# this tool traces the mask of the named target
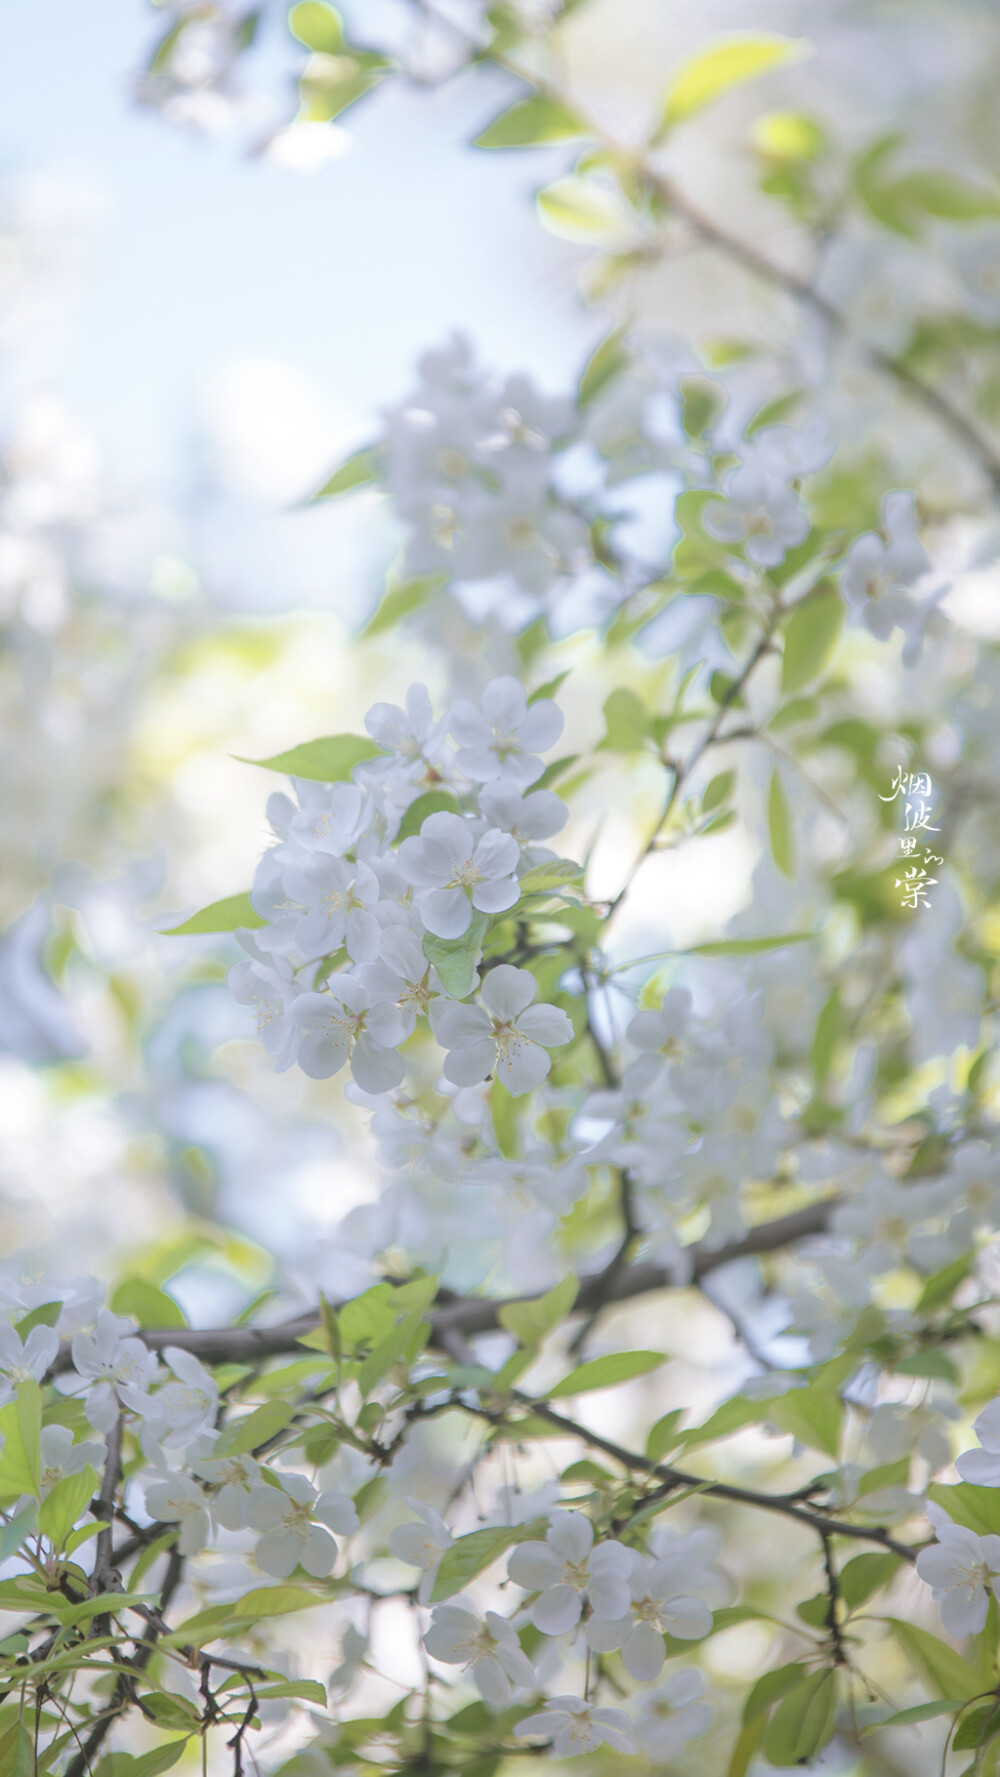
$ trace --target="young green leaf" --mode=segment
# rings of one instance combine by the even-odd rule
[[[477,983],[477,968],[488,923],[488,915],[475,910],[466,933],[459,939],[442,939],[429,934],[425,935],[422,946],[424,954],[435,967],[446,991],[456,999],[465,999]]]
[[[790,808],[777,766],[776,766],[772,774],[768,798],[768,825],[772,855],[779,870],[790,879],[794,876],[795,860],[794,827]]]
[[[255,930],[267,924],[253,909],[248,893],[242,893],[210,904],[179,925],[163,930],[159,935],[200,935],[232,932],[241,929]]]
[[[679,69],[666,93],[662,116],[662,128],[667,129],[695,115],[728,91],[809,53],[808,44],[775,33],[747,32],[720,37],[697,52]]]
[[[839,594],[833,587],[825,586],[816,590],[795,606],[785,626],[785,641],[782,662],[781,688],[783,695],[799,691],[823,671],[836,645],[844,620],[844,606]]]
[[[326,783],[348,780],[355,766],[372,758],[384,756],[384,750],[368,738],[347,734],[339,734],[310,741],[265,759],[240,761],[289,775]]]
[[[516,1338],[523,1347],[535,1347],[571,1312],[579,1290],[579,1280],[570,1274],[541,1297],[523,1302],[508,1303],[498,1310],[498,1319],[502,1327]]]
[[[650,1372],[668,1361],[666,1354],[649,1351],[632,1351],[611,1354],[591,1360],[577,1368],[547,1391],[549,1399],[564,1398],[613,1386]]]
[[[316,491],[311,497],[311,504],[334,498],[375,482],[379,476],[381,468],[381,454],[376,448],[366,448],[355,453],[344,461]],[[303,9],[293,7],[293,12]]]
[[[483,148],[524,147],[569,140],[587,133],[587,126],[575,112],[557,99],[536,95],[520,101],[498,116],[474,142],[475,146]]]
[[[431,1596],[431,1603],[441,1602],[462,1591],[469,1582],[517,1543],[529,1540],[531,1536],[530,1526],[518,1525],[484,1528],[457,1539],[445,1552],[439,1565]]]

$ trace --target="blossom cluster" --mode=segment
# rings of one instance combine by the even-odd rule
[[[375,1096],[398,1087],[405,1074],[401,1047],[424,1019],[444,1050],[443,1077],[456,1086],[472,1086],[494,1073],[516,1095],[538,1087],[551,1068],[549,1051],[572,1040],[572,1024],[560,1008],[532,1005],[538,985],[530,972],[502,961],[472,977],[480,995],[475,1005],[449,991],[443,960],[461,940],[473,965],[491,916],[515,913],[531,870],[554,855],[538,842],[558,833],[567,818],[566,806],[554,792],[530,788],[545,770],[540,754],[556,744],[563,717],[547,697],[530,704],[520,683],[505,676],[489,682],[478,705],[461,698],[436,722],[425,687],[412,687],[405,709],[378,703],[365,720],[378,755],[353,769],[353,781],[330,785],[296,779],[297,804],[283,794],[272,796],[267,809],[278,840],[257,866],[250,902],[265,925],[240,937],[251,959],[233,969],[229,982],[237,998],[255,1007],[261,1038],[281,1069],[296,1063],[313,1078],[329,1077],[348,1064],[359,1088]],[[400,839],[405,816],[426,795],[440,804]]]

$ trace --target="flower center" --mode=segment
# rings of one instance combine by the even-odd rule
[[[456,866],[451,877],[445,886],[449,888],[472,888],[481,878],[481,869],[470,859],[469,861]]]

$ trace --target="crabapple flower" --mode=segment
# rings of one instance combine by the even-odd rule
[[[723,482],[724,499],[710,501],[704,509],[703,524],[709,534],[721,541],[731,543],[745,542],[747,557],[759,567],[769,568],[781,565],[788,550],[804,540],[809,530],[809,518],[789,482],[789,469],[763,449],[750,447],[742,463],[728,473]]]
[[[710,1633],[713,1615],[703,1601],[688,1594],[697,1584],[700,1560],[680,1549],[655,1561],[630,1550],[631,1568],[629,1583],[631,1596],[627,1613],[612,1621],[594,1615],[585,1629],[587,1643],[597,1652],[607,1652],[620,1648],[627,1672],[639,1682],[650,1682],[658,1676],[666,1656],[664,1634],[695,1641]]]
[[[545,1543],[531,1542],[518,1545],[508,1559],[508,1576],[523,1589],[541,1594],[531,1608],[531,1620],[544,1634],[559,1635],[577,1627],[586,1595],[595,1618],[618,1620],[625,1616],[631,1602],[630,1580],[631,1552],[615,1540],[603,1542],[594,1547],[594,1531],[589,1519],[580,1511],[560,1510],[553,1513]]]
[[[506,675],[493,680],[485,687],[479,705],[459,698],[452,707],[449,726],[452,738],[458,742],[455,764],[466,776],[482,784],[500,781],[523,790],[538,779],[544,768],[539,754],[554,746],[563,732],[564,717],[552,700],[543,698],[530,705],[524,687],[514,677]]]
[[[218,1406],[218,1391],[214,1379],[192,1354],[178,1347],[171,1346],[164,1349],[163,1356],[174,1377],[152,1393],[147,1389],[127,1385],[120,1390],[123,1401],[144,1420],[142,1443],[148,1454],[153,1445],[176,1447],[189,1443],[199,1434],[214,1427]]]
[[[931,562],[918,536],[916,507],[913,494],[902,490],[887,493],[882,503],[883,536],[868,532],[857,538],[849,551],[842,578],[842,589],[847,602],[879,641],[887,640],[897,626],[904,630],[908,638],[903,654],[904,664],[910,665],[918,657],[923,633],[947,587],[944,583],[921,602],[914,599],[911,588],[930,570]]]
[[[294,1060],[295,1030],[284,1015],[297,994],[291,963],[284,956],[264,957],[257,953],[247,961],[234,964],[227,978],[230,992],[237,1003],[253,1007],[257,1034],[266,1052],[274,1058],[277,1071],[285,1071]]]
[[[370,708],[365,718],[365,728],[372,739],[397,757],[392,764],[404,761],[408,764],[439,761],[447,728],[447,719],[435,721],[430,697],[425,685],[418,683],[410,686],[406,695],[405,708],[378,701]],[[366,770],[377,769],[385,762],[377,760],[366,762]]]
[[[604,1742],[621,1752],[631,1754],[636,1751],[633,1723],[623,1711],[609,1707],[594,1706],[574,1696],[556,1696],[547,1701],[543,1710],[517,1723],[513,1731],[517,1737],[541,1736],[552,1740],[554,1756],[561,1759],[595,1751]]]
[[[705,1675],[693,1669],[677,1670],[661,1687],[641,1699],[635,1725],[635,1731],[642,1751],[656,1764],[663,1764],[672,1759],[683,1745],[706,1732],[714,1718],[710,1705],[700,1701],[708,1687]]]
[[[255,1559],[261,1570],[278,1578],[288,1578],[299,1564],[312,1577],[323,1578],[331,1572],[338,1549],[330,1530],[346,1536],[356,1529],[359,1521],[353,1503],[346,1495],[331,1491],[319,1493],[303,1476],[292,1473],[281,1475],[281,1489],[264,1484],[252,1490],[247,1503],[244,1522],[263,1533],[256,1544]]]
[[[426,1014],[433,1005],[446,999],[436,971],[428,962],[413,931],[403,926],[390,926],[380,934],[377,958],[361,970],[358,977],[371,995],[373,1001],[394,1004],[399,1015],[405,1037],[411,1035],[420,1014]]]
[[[507,1618],[488,1610],[483,1620],[459,1601],[435,1606],[430,1627],[424,1636],[424,1644],[431,1657],[445,1664],[460,1665],[468,1671],[486,1703],[499,1710],[510,1704],[515,1689],[533,1690],[535,1686],[535,1671],[521,1648],[515,1631]]]
[[[482,989],[483,1007],[454,1003],[441,1006],[432,1023],[437,1040],[449,1051],[443,1066],[444,1077],[460,1087],[472,1086],[486,1079],[492,1070],[514,1095],[537,1088],[548,1075],[552,1063],[546,1049],[568,1043],[574,1035],[570,1018],[557,1007],[531,1005],[538,987],[530,971],[503,964],[487,973]]]
[[[979,1439],[980,1449],[965,1452],[957,1458],[955,1465],[963,1481],[980,1486],[1000,1486],[1000,1398],[990,1403],[977,1417],[973,1423],[973,1430]]]
[[[628,1024],[626,1038],[641,1054],[629,1064],[623,1077],[623,1084],[627,1094],[640,1097],[660,1078],[663,1068],[671,1061],[680,1058],[684,1052],[682,1040],[691,1021],[692,997],[688,989],[678,987],[670,989],[665,995],[660,1010],[644,1010],[637,1013]]]
[[[80,1472],[87,1464],[100,1472],[106,1456],[105,1444],[88,1441],[74,1442],[71,1429],[60,1425],[51,1425],[41,1428],[41,1453],[40,1492],[43,1499],[63,1478]]]
[[[229,1530],[238,1530],[247,1524],[246,1512],[251,1490],[262,1485],[259,1466],[250,1454],[233,1454],[228,1456],[203,1458],[192,1465],[195,1474],[212,1485],[214,1489],[210,1501],[212,1515],[220,1526]]]
[[[330,785],[291,777],[298,803],[297,809],[288,798],[279,794],[269,798],[268,813],[272,823],[280,831],[285,842],[281,853],[292,861],[297,853],[320,853],[342,858],[371,825],[373,807],[371,795],[355,783],[345,782]]]
[[[71,1349],[73,1364],[78,1374],[89,1384],[85,1405],[86,1418],[95,1430],[109,1432],[119,1416],[119,1404],[128,1389],[145,1393],[156,1372],[157,1359],[140,1338],[131,1336],[134,1323],[103,1308],[98,1314],[94,1336],[79,1332],[73,1339]]]
[[[942,1624],[948,1633],[958,1638],[981,1632],[986,1622],[990,1592],[1000,1600],[1000,1536],[992,1534],[982,1537],[963,1526],[954,1524],[942,1508],[932,1503],[925,1508],[936,1532],[936,1542],[918,1554],[916,1565],[917,1575],[932,1588],[932,1598],[941,1605]]]
[[[9,1322],[0,1322],[0,1406],[15,1400],[17,1385],[30,1379],[40,1383],[59,1350],[59,1338],[54,1329],[40,1325],[34,1327],[24,1342]]]
[[[354,962],[370,961],[375,955],[379,932],[378,921],[371,910],[379,901],[379,881],[368,864],[320,854],[299,866],[288,866],[283,873],[284,891],[298,910],[292,933],[293,941],[305,960],[315,960],[345,945]]]
[[[402,1079],[406,1067],[394,1047],[408,1035],[406,1024],[396,1006],[387,1001],[375,1001],[357,976],[342,974],[333,977],[321,992],[306,992],[297,999],[290,1015],[301,1034],[298,1065],[311,1079],[329,1078],[349,1062],[354,1079],[364,1091],[377,1094],[395,1087]]]
[[[391,1531],[388,1538],[389,1550],[398,1560],[423,1570],[418,1596],[420,1603],[427,1603],[437,1569],[443,1554],[452,1544],[453,1538],[439,1513],[432,1507],[417,1499],[407,1498],[406,1503],[417,1516],[418,1521],[401,1524]]]
[[[211,1530],[207,1498],[198,1483],[183,1475],[173,1475],[166,1479],[154,1482],[146,1488],[146,1510],[155,1520],[180,1523],[181,1528],[177,1547],[181,1555],[190,1556],[200,1553],[207,1544]]]
[[[501,782],[483,786],[477,799],[483,815],[491,826],[511,834],[522,848],[521,869],[526,868],[553,854],[537,846],[536,842],[552,837],[564,827],[570,812],[560,797],[550,790],[534,790],[523,796],[513,784]]]
[[[405,839],[397,852],[400,871],[417,891],[416,904],[426,929],[436,936],[449,940],[463,936],[472,922],[473,909],[490,914],[505,911],[516,904],[520,892],[513,875],[521,856],[516,839],[496,829],[488,829],[478,838],[476,828],[457,814],[441,811],[426,817],[419,834]]]

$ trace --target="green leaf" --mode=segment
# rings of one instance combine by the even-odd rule
[[[914,1311],[916,1315],[926,1314],[950,1301],[955,1290],[964,1280],[971,1270],[975,1255],[969,1253],[951,1262],[926,1280]]]
[[[325,1709],[327,1705],[327,1694],[325,1686],[318,1680],[301,1679],[296,1681],[283,1681],[265,1685],[254,1685],[255,1695],[262,1700],[286,1698],[314,1703]]]
[[[400,843],[405,839],[419,834],[423,821],[433,814],[439,812],[458,812],[458,803],[453,793],[443,789],[429,791],[416,798],[405,810],[395,842]]]
[[[400,1361],[411,1362],[427,1342],[431,1329],[421,1313],[417,1312],[404,1317],[394,1329],[378,1344],[361,1365],[357,1380],[362,1396],[366,1398],[393,1366]]]
[[[759,1422],[765,1409],[760,1401],[751,1401],[738,1394],[725,1401],[699,1426],[689,1428],[682,1433],[681,1441],[685,1448],[692,1447],[724,1438],[751,1423]]]
[[[628,368],[632,360],[631,353],[624,344],[627,334],[626,328],[619,328],[602,340],[592,355],[583,372],[579,383],[577,399],[581,408],[587,406],[601,394],[607,386]]]
[[[579,1280],[571,1274],[540,1297],[520,1303],[508,1303],[499,1309],[497,1317],[502,1327],[516,1338],[523,1347],[536,1347],[571,1311],[579,1291]]]
[[[380,1282],[358,1296],[348,1300],[338,1312],[338,1321],[345,1351],[352,1352],[364,1345],[373,1346],[387,1336],[396,1323],[395,1292],[392,1286],[386,1282]]]
[[[229,1612],[232,1619],[242,1622],[292,1613],[322,1604],[324,1600],[313,1593],[296,1586],[280,1585],[276,1587],[260,1588],[250,1591],[232,1605]]]
[[[844,607],[839,594],[833,587],[818,588],[795,606],[785,626],[785,642],[782,663],[781,686],[783,695],[799,691],[823,671],[836,645],[844,620]]]
[[[712,941],[680,952],[668,954],[715,956],[735,956],[759,954],[812,939],[817,934],[810,932],[796,932],[787,934],[747,939],[735,939]]]
[[[293,1404],[283,1401],[272,1401],[264,1404],[243,1418],[224,1427],[212,1452],[213,1457],[219,1457],[249,1453],[266,1443],[279,1434],[290,1422],[294,1414]]]
[[[183,1311],[172,1297],[144,1277],[126,1277],[112,1292],[109,1304],[115,1314],[133,1316],[141,1328],[187,1327],[188,1323]]]
[[[777,110],[766,114],[757,120],[752,131],[754,146],[774,160],[789,161],[816,160],[826,147],[825,133],[814,118],[807,114],[786,110]]]
[[[0,1410],[0,1436],[4,1440],[0,1458],[0,1500],[18,1499],[22,1494],[39,1495],[41,1460],[41,1392],[37,1381],[27,1380],[18,1385],[17,1398]]]
[[[900,1557],[890,1553],[864,1553],[853,1558],[846,1563],[839,1574],[839,1591],[848,1609],[853,1611],[861,1606],[876,1592],[890,1583],[900,1565]]]
[[[564,1398],[616,1385],[652,1371],[668,1360],[666,1354],[650,1351],[632,1351],[610,1354],[594,1359],[578,1367],[546,1392],[550,1399]]]
[[[794,877],[795,863],[794,830],[790,808],[777,767],[773,770],[768,798],[768,825],[772,854],[776,865],[783,874],[790,878]]]
[[[767,725],[774,733],[812,718],[818,713],[819,705],[815,697],[794,698],[778,709],[770,719]]]
[[[650,1461],[659,1462],[668,1450],[676,1447],[683,1439],[678,1427],[683,1414],[683,1409],[675,1409],[660,1417],[650,1429],[646,1437],[645,1454]]]
[[[781,1767],[809,1762],[826,1742],[832,1732],[836,1702],[836,1681],[834,1672],[828,1670],[816,1672],[796,1686],[777,1706],[765,1732],[763,1742],[765,1756],[771,1764]]]
[[[385,750],[366,737],[339,734],[310,741],[266,759],[240,761],[289,775],[326,783],[348,780],[358,764],[373,758],[385,756]]]
[[[177,1763],[184,1752],[191,1735],[186,1734],[143,1754],[112,1753],[100,1765],[100,1777],[157,1777]]]
[[[423,953],[436,969],[446,991],[458,1000],[465,999],[476,984],[476,973],[483,940],[488,926],[488,915],[474,910],[468,931],[460,938],[451,940],[442,939],[427,933],[423,940]]]
[[[555,236],[575,242],[605,244],[617,238],[621,239],[635,229],[636,221],[619,192],[582,177],[572,175],[557,181],[540,192],[536,201],[542,223]]]
[[[290,8],[288,15],[289,30],[310,51],[337,56],[343,45],[343,31],[339,16],[333,7],[316,0],[301,0]]]
[[[894,1713],[876,1722],[865,1725],[860,1730],[862,1737],[886,1729],[918,1724],[945,1714],[953,1714],[963,1707],[962,1700],[946,1699],[918,1704]]]
[[[556,99],[536,95],[516,103],[496,118],[481,135],[475,138],[474,145],[483,148],[523,147],[568,140],[586,134],[587,127],[583,120],[567,106]]]
[[[728,91],[808,53],[808,46],[801,40],[794,40],[776,33],[735,33],[716,39],[683,64],[668,89],[663,106],[663,128],[669,128],[693,116]]]
[[[582,887],[584,875],[583,867],[572,860],[556,858],[537,865],[518,880],[522,895],[537,894],[563,889],[570,886],[577,888]]]
[[[729,800],[736,781],[736,769],[729,769],[713,777],[706,786],[701,799],[702,812],[708,812],[720,806]]]
[[[439,573],[415,578],[405,582],[390,583],[376,610],[360,632],[363,638],[368,639],[390,631],[421,607],[433,593],[447,585],[448,575]]]
[[[0,1739],[0,1769],[5,1777],[33,1777],[40,1768],[36,1761],[35,1738],[25,1717],[20,1715]]]
[[[952,1751],[977,1749],[993,1738],[1000,1727],[1000,1719],[996,1697],[994,1696],[977,1708],[967,1711],[954,1733],[951,1744]]]
[[[41,1325],[55,1327],[62,1311],[62,1304],[59,1300],[40,1305],[13,1324],[23,1344],[35,1326]]]
[[[603,706],[606,728],[605,734],[597,748],[630,754],[643,749],[650,735],[651,716],[636,693],[625,687],[619,687],[610,694]]]
[[[56,1550],[62,1550],[69,1535],[80,1517],[89,1507],[97,1489],[98,1482],[95,1470],[87,1464],[77,1473],[65,1476],[53,1486],[40,1507],[38,1517],[39,1529],[51,1542]]]
[[[493,1128],[501,1154],[508,1159],[518,1158],[520,1147],[520,1108],[518,1100],[498,1078],[494,1078],[490,1085],[488,1097]]]
[[[311,496],[310,503],[316,503],[340,496],[377,481],[381,471],[381,455],[377,448],[371,447],[360,450],[345,460],[333,474]],[[324,7],[316,10],[329,10]],[[303,9],[294,7],[293,11]]]
[[[431,1595],[431,1603],[441,1602],[462,1591],[471,1580],[490,1566],[505,1552],[516,1544],[530,1539],[530,1527],[524,1524],[517,1526],[506,1526],[481,1529],[456,1540],[445,1552],[440,1562]]]
[[[158,935],[197,935],[230,932],[240,929],[258,929],[267,923],[256,913],[251,904],[249,893],[242,893],[210,904],[179,925],[165,930]]]
[[[0,1562],[5,1562],[18,1550],[23,1542],[39,1529],[39,1517],[37,1505],[33,1500],[5,1524],[0,1527]]]
[[[818,1084],[823,1084],[828,1076],[834,1051],[846,1027],[838,989],[834,988],[821,1010],[818,1017],[813,1039],[811,1059],[814,1076]]]
[[[945,1510],[954,1522],[973,1531],[978,1535],[1000,1534],[1000,1489],[961,1482],[954,1485],[934,1482],[928,1490],[928,1496]]]
[[[737,1737],[727,1769],[727,1777],[746,1777],[752,1760],[755,1756],[766,1725],[766,1718],[764,1714],[760,1714],[747,1725],[742,1727]]]
[[[883,198],[899,212],[921,215],[957,222],[968,222],[1000,216],[1000,193],[969,181],[945,168],[927,167],[907,174],[894,181],[883,191]]]
[[[965,1701],[981,1693],[984,1688],[980,1674],[960,1654],[929,1632],[906,1621],[888,1618],[900,1648],[921,1677],[930,1684],[940,1698],[960,1698]]]
[[[791,1434],[800,1442],[836,1458],[838,1454],[843,1412],[842,1401],[833,1391],[815,1385],[800,1389],[795,1389],[767,1403],[766,1416],[784,1431]]]

